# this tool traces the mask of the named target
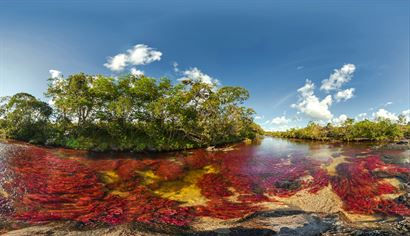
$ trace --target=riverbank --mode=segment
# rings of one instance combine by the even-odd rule
[[[316,123],[310,122],[305,128],[292,128],[286,131],[265,131],[265,135],[274,137],[298,139],[327,141],[366,142],[372,141],[373,142],[398,142],[406,139],[410,139],[410,124],[406,124],[405,122],[393,122],[389,120],[374,120],[376,121],[365,120],[356,122],[352,119],[348,119],[342,125],[335,126],[330,123],[324,126]]]
[[[208,151],[227,151],[232,150],[232,146],[243,143],[248,144],[260,142],[260,141],[264,136],[260,135],[256,135],[253,139],[246,138],[234,141],[214,145],[192,146],[183,148],[167,149],[158,150],[154,148],[150,148],[143,150],[136,150],[130,149],[120,150],[116,148],[104,149],[82,148],[71,147],[60,145],[53,144],[51,143],[41,144],[29,142],[22,140],[8,139],[0,136],[0,142],[7,143],[14,143],[23,145],[28,144],[37,146],[41,148],[61,148],[78,151],[87,151],[97,153],[105,154],[111,153],[115,153],[119,154],[124,153],[149,154],[153,154],[170,153],[188,151],[198,149],[204,149]]]

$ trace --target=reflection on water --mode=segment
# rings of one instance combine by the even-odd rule
[[[221,220],[241,218],[257,211],[288,207],[309,211],[331,213],[342,212],[349,220],[377,219],[376,216],[387,216],[410,215],[409,203],[397,200],[408,191],[405,184],[410,181],[409,151],[388,150],[384,151],[373,149],[371,144],[330,144],[315,142],[298,142],[280,139],[266,138],[257,144],[238,144],[232,149],[211,151],[199,150],[161,154],[129,154],[125,153],[105,154],[63,149],[50,149],[9,142],[0,143],[0,219],[16,222],[36,223],[63,220],[75,221],[90,225],[102,223],[111,225],[132,222],[181,226],[195,225],[203,217]]]

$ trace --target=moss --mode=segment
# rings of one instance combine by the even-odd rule
[[[100,173],[100,178],[103,183],[108,184],[112,184],[118,182],[119,182],[120,179],[118,175],[115,171],[103,171],[101,172]]]
[[[188,171],[182,179],[175,181],[168,181],[162,182],[159,188],[154,191],[155,193],[164,198],[177,201],[183,202],[187,205],[204,205],[208,201],[206,197],[201,194],[201,189],[197,186],[197,182],[206,174],[211,173],[216,173],[217,169],[213,166],[209,165],[201,169]]]

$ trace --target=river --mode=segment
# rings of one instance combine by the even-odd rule
[[[248,235],[253,234],[278,235],[311,235],[334,232],[349,234],[358,230],[377,230],[394,234],[408,233],[410,209],[409,203],[410,153],[404,148],[383,148],[373,143],[330,143],[293,141],[267,137],[259,141],[249,144],[242,143],[222,148],[211,148],[169,153],[145,154],[121,153],[96,153],[58,148],[45,148],[14,141],[0,140],[0,233],[15,235],[28,235],[45,231],[63,235],[69,232],[120,235],[138,235],[170,233],[175,234],[207,234]]]

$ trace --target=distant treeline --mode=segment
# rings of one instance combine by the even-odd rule
[[[282,132],[278,131],[274,132],[268,132],[264,133],[271,136],[287,138],[318,140],[331,140],[354,141],[382,141],[391,140],[389,141],[399,140],[405,138],[410,138],[410,124],[406,124],[405,118],[401,115],[398,122],[393,122],[387,119],[381,119],[374,121],[366,120],[355,122],[354,119],[349,118],[343,123],[341,125],[335,126],[330,123],[328,123],[325,127],[311,121],[307,126],[308,127],[298,129],[294,128]]]
[[[0,103],[0,136],[40,144],[55,145],[73,148],[103,151],[108,150],[156,151],[175,150],[213,145],[239,141],[248,138],[253,139],[257,134],[262,132],[260,127],[253,122],[254,111],[241,105],[250,96],[246,89],[239,87],[221,87],[198,80],[187,80],[174,84],[166,78],[158,79],[141,76],[126,75],[119,78],[113,78],[100,75],[95,76],[78,73],[65,78],[61,77],[50,79],[48,88],[45,94],[50,100],[50,104],[42,101],[27,93],[19,93],[9,97],[3,97]]]

